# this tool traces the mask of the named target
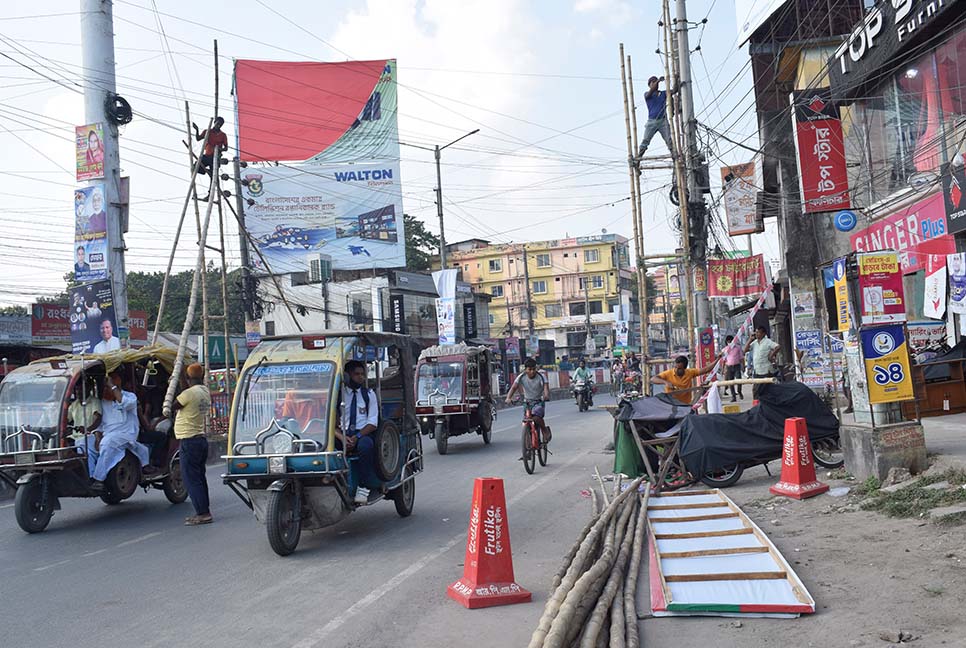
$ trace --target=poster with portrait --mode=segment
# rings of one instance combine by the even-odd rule
[[[861,310],[861,325],[868,325],[903,322],[906,320],[904,293],[898,255],[895,251],[882,251],[872,253],[856,254],[858,266],[858,300]]]
[[[104,178],[104,160],[105,156],[103,144],[103,123],[95,123],[75,127],[76,167],[76,179],[79,182]]]
[[[925,316],[934,319],[941,319],[945,316],[947,296],[946,286],[947,282],[946,257],[941,255],[927,255],[927,265],[925,273],[923,312]]]
[[[436,299],[437,320],[438,330],[438,341],[440,345],[456,343],[455,308],[455,298],[451,297],[445,297]]]
[[[949,303],[948,308],[949,312],[957,314],[961,316],[966,315],[966,253],[951,254],[946,257],[949,281]]]
[[[74,196],[75,223],[74,268],[75,282],[86,282],[107,279],[108,273],[107,217],[106,212],[105,188],[103,183],[96,183],[90,186],[75,189]]]
[[[792,308],[794,317],[814,317],[815,313],[815,294],[811,292],[793,292],[791,296],[792,298]]]
[[[103,353],[120,349],[121,345],[117,332],[117,325],[114,308],[112,287],[110,281],[99,281],[69,288],[69,317],[72,348],[73,353]]]

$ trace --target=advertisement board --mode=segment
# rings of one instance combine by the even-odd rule
[[[910,400],[914,398],[914,393],[907,346],[902,325],[898,324],[862,330],[860,334],[869,392],[869,402],[873,404]]]
[[[113,294],[110,281],[100,281],[70,288],[68,292],[69,296],[69,316],[71,340],[73,353],[102,353],[121,349],[120,339],[116,333],[117,327],[113,301]]]
[[[901,322],[906,320],[905,304],[902,278],[897,253],[890,251],[856,254],[858,269],[858,299],[861,311],[860,321],[863,326],[868,325]]]
[[[68,346],[71,341],[71,335],[69,315],[69,308],[67,304],[33,304],[31,308],[31,334],[33,346]]]
[[[950,233],[957,233],[966,229],[966,165],[964,165],[964,157],[962,153],[957,153],[952,164],[944,164],[941,169],[945,215],[947,219]]]
[[[804,214],[848,209],[850,205],[843,133],[838,109],[832,100],[830,91],[826,88],[793,92],[795,137],[798,154],[800,188],[802,193]]]
[[[825,357],[822,332],[818,330],[795,330],[795,349],[802,352],[798,357],[799,365],[801,371],[800,382],[812,388],[824,387],[828,380],[828,359]]]
[[[466,302],[462,304],[463,312],[463,318],[464,340],[470,340],[476,338],[478,335],[477,312],[475,303],[471,302]]]
[[[147,345],[148,337],[147,316],[147,312],[142,310],[129,310],[128,319],[130,335],[130,345],[133,347],[142,347]]]
[[[730,259],[708,259],[708,272],[710,280],[708,290],[708,297],[744,297],[749,296],[758,297],[765,289],[765,275],[764,264],[762,255]]]
[[[946,322],[916,321],[907,323],[908,343],[911,352],[918,352],[930,348],[937,347],[946,340]]]
[[[74,279],[79,282],[85,282],[106,279],[108,275],[108,256],[105,191],[103,183],[97,183],[88,187],[78,188],[74,191],[75,226],[74,263]]]
[[[922,311],[925,316],[934,319],[942,319],[946,312],[947,286],[946,257],[941,255],[929,255],[927,259],[927,265],[925,274],[923,304]]]
[[[455,298],[451,297],[441,298],[435,300],[437,316],[438,336],[438,340],[439,344],[456,344],[455,311]]]
[[[103,123],[95,123],[75,127],[76,180],[80,182],[104,178],[104,172]]]
[[[846,276],[846,258],[841,258],[835,260],[830,268],[825,269],[831,282],[832,293],[836,310],[834,321],[830,329],[839,332],[844,332],[850,330],[852,323],[849,302],[848,286]]]
[[[734,236],[754,233],[763,231],[763,223],[757,219],[756,198],[757,193],[756,178],[756,167],[755,162],[724,167],[720,169],[722,181],[722,201],[725,207],[729,235]]]
[[[0,315],[0,344],[9,345],[31,345],[31,320],[30,316],[22,315]]]
[[[392,294],[390,297],[390,313],[391,329],[393,333],[406,334],[405,309],[405,302],[403,294]]]

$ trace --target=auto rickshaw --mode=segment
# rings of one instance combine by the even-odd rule
[[[99,398],[107,375],[121,368],[125,389],[139,391],[139,405],[151,412],[159,413],[175,356],[175,350],[159,347],[136,350],[121,350],[103,354],[59,356],[35,361],[10,373],[0,385],[0,478],[16,490],[14,510],[19,526],[28,533],[39,533],[47,527],[54,512],[61,508],[60,499],[70,497],[100,497],[106,504],[114,505],[132,496],[138,487],[162,490],[169,501],[176,504],[184,502],[188,495],[181,476],[178,444],[169,421],[160,417],[149,420],[150,429],[166,432],[167,440],[163,465],[148,476],[143,473],[140,460],[128,449],[109,471],[102,490],[92,490],[86,448],[90,439],[68,423],[69,407],[75,399]]]
[[[257,520],[266,526],[270,546],[278,555],[289,555],[297,548],[302,528],[312,530],[332,526],[358,508],[391,499],[400,517],[408,517],[413,511],[416,473],[422,471],[422,449],[413,401],[414,341],[408,336],[389,333],[328,331],[317,334],[266,337],[251,353],[242,370],[233,401],[229,424],[229,449],[223,481],[252,510]],[[366,363],[369,385],[376,392],[379,408],[378,428],[374,434],[376,472],[383,488],[372,490],[365,504],[354,501],[359,484],[358,457],[344,451],[335,434],[339,419],[345,362],[358,359]]]
[[[471,432],[479,433],[485,445],[491,442],[492,424],[496,417],[496,411],[492,397],[492,374],[495,365],[492,353],[485,347],[459,344],[433,346],[422,351],[419,357],[416,375],[416,413],[420,420],[421,432],[435,439],[438,454],[444,455],[448,452],[448,438]]]

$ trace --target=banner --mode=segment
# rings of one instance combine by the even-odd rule
[[[966,314],[966,253],[953,254],[947,255],[947,263],[949,282],[949,291],[950,291],[948,308],[950,312],[961,316]]]
[[[110,281],[102,281],[69,288],[69,314],[71,341],[73,353],[102,353],[121,349],[120,339],[116,336],[117,324],[114,311],[112,287]]]
[[[869,390],[869,402],[873,404],[910,400],[914,398],[914,393],[909,361],[909,355],[902,324],[868,329],[863,329],[860,333],[866,372],[866,378]]]
[[[242,191],[244,198],[253,200],[254,204],[246,208],[246,226],[273,273],[307,272],[311,261],[317,261],[321,252],[331,257],[333,268],[345,270],[396,267],[405,267],[405,242],[398,160],[379,164],[349,164],[337,166],[293,165],[242,169],[242,180],[248,180]],[[251,256],[257,270],[266,271],[257,255]]]
[[[801,373],[800,382],[812,388],[825,387],[827,380],[828,363],[825,355],[821,330],[796,330],[795,335],[795,350],[801,352],[798,356]]]
[[[475,339],[478,335],[478,330],[476,306],[474,302],[466,302],[462,304],[463,312],[464,341]]]
[[[697,364],[698,368],[703,368],[715,362],[715,349],[714,330],[710,327],[698,329],[697,344],[698,342],[697,357],[698,361]]]
[[[966,230],[966,166],[964,166],[964,157],[962,153],[957,153],[952,164],[944,164],[941,168],[945,214],[948,222],[950,234]]]
[[[7,345],[31,345],[32,341],[31,336],[31,317],[24,315],[0,315],[0,344]]]
[[[899,252],[902,274],[908,274],[925,269],[927,254],[950,254],[956,251],[953,236],[949,234],[946,212],[944,213],[942,196],[937,193],[898,211],[878,219],[867,227],[854,233],[850,237],[851,249],[857,252],[867,252],[892,249]]]
[[[898,256],[895,252],[885,251],[872,253],[857,254],[859,299],[861,311],[860,321],[862,325],[902,322],[906,320],[902,275],[899,266]]]
[[[74,193],[75,225],[75,246],[74,280],[78,282],[84,282],[107,279],[108,273],[107,219],[105,208],[105,195],[103,183],[97,183],[90,186],[76,189]]]
[[[406,334],[405,307],[404,294],[391,294],[389,299],[390,303],[390,309],[391,329],[393,333]]]
[[[147,317],[147,312],[140,310],[129,310],[128,319],[130,334],[130,345],[135,348],[146,346],[148,338]]]
[[[932,255],[927,258],[927,266],[925,274],[923,313],[926,317],[934,319],[942,319],[946,310],[947,284],[946,256]]]
[[[829,292],[831,299],[826,301],[834,306],[834,313],[829,312],[829,320],[830,330],[838,332],[848,331],[851,327],[851,317],[849,309],[849,302],[848,287],[846,277],[846,258],[835,259],[832,265],[823,270],[827,293]]]
[[[677,299],[681,297],[679,269],[678,265],[668,265],[665,277],[667,294],[670,299]]]
[[[627,347],[628,345],[629,332],[628,321],[626,320],[616,320],[614,324],[615,346]]]
[[[795,141],[797,145],[800,186],[803,199],[803,213],[816,213],[850,208],[850,203],[843,133],[838,109],[831,99],[831,92],[826,88],[793,93],[795,132]]]
[[[436,298],[437,323],[438,327],[438,341],[440,345],[456,343],[455,310],[455,298],[452,297]]]
[[[81,182],[91,180],[100,179],[104,177],[103,123],[96,123],[75,127],[76,181]]]
[[[68,305],[64,304],[33,304],[31,308],[31,329],[32,345],[37,346],[68,346],[71,341],[71,336]]]
[[[918,352],[928,348],[936,347],[946,341],[946,322],[940,322],[918,321],[916,322],[909,322],[906,329],[908,334],[908,342],[910,351]]]
[[[815,294],[811,292],[794,292],[791,295],[793,317],[814,317],[815,313]]]
[[[447,298],[453,298],[456,294],[456,287],[458,276],[458,271],[454,269],[435,270],[432,274],[433,281],[439,297]]]
[[[253,321],[248,321],[246,324],[246,347],[250,350],[256,348],[261,341],[260,327],[259,322]]]
[[[755,183],[755,162],[724,167],[720,169],[722,181],[722,198],[725,208],[729,235],[734,236],[754,233],[764,231],[763,224],[757,219],[756,198],[758,189]]]
[[[734,297],[759,296],[765,288],[765,275],[763,258],[761,254],[752,256],[734,259],[708,259],[708,270],[710,281],[708,292],[708,297]]]

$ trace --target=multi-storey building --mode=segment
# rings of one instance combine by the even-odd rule
[[[529,337],[531,329],[539,339],[554,341],[556,359],[584,355],[588,328],[593,336],[598,355],[614,345],[613,324],[615,317],[629,320],[633,332],[638,315],[636,297],[632,297],[632,269],[629,262],[628,239],[614,234],[596,236],[498,245],[477,239],[448,246],[448,266],[460,270],[462,278],[477,292],[487,292],[493,297],[489,310],[490,329],[492,337]],[[632,334],[630,347],[640,346],[637,337]]]

